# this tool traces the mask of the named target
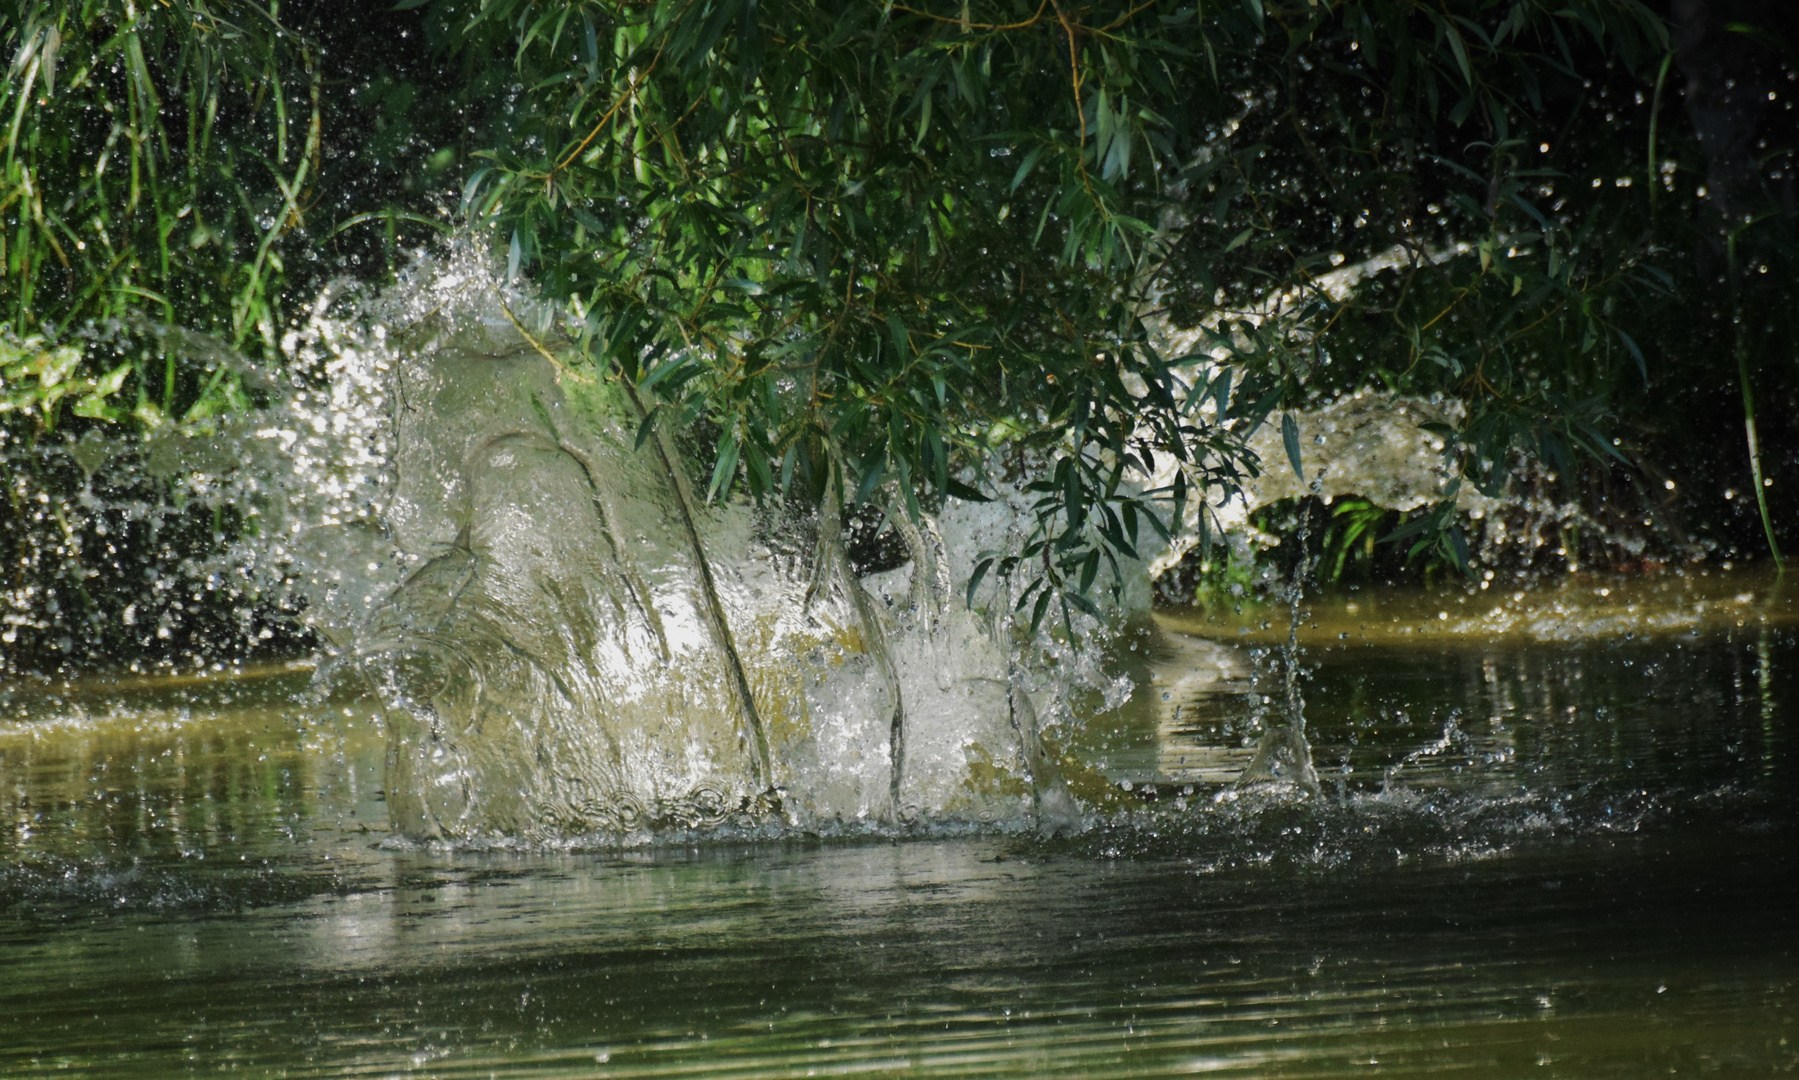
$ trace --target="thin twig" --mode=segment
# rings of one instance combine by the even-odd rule
[[[526,329],[506,302],[502,298],[500,305],[508,320],[534,349],[542,356],[551,363],[558,373],[558,381],[564,373],[579,382],[593,385],[596,381],[594,378],[574,370],[556,356],[540,341]]]
[[[639,85],[654,71],[662,52],[660,47],[650,63],[640,74],[634,73],[627,87],[584,139],[559,163],[551,171],[551,176],[565,168],[586,149],[625,103],[633,97]]]
[[[1114,29],[1129,21],[1138,14],[1155,4],[1159,0],[1144,0],[1144,2],[1131,9],[1122,16],[1100,28],[1097,32],[1103,33]]]
[[[949,18],[918,10],[901,5],[892,5],[892,10],[899,11],[936,21],[954,24],[965,30],[1008,31],[1030,27],[1042,19],[1045,8],[1049,6],[1050,0],[1043,0],[1035,14],[1028,20],[1010,24],[982,24],[968,22],[960,18]]]
[[[1081,87],[1082,81],[1079,70],[1076,37],[1074,28],[1058,3],[1055,3],[1057,16],[1068,38],[1073,96],[1080,127],[1080,146],[1084,149],[1086,137],[1086,125],[1081,96]],[[1081,164],[1084,176],[1084,155]]]

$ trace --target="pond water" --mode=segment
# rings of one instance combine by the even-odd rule
[[[1713,573],[1633,584],[1582,582],[1542,592],[1351,593],[1317,603],[1305,628],[1307,713],[1320,796],[1233,786],[1252,753],[1267,662],[1254,654],[1286,631],[1280,613],[1165,612],[1134,627],[1116,661],[1140,683],[1130,707],[1064,738],[1071,787],[1092,811],[1085,831],[1059,839],[919,826],[910,835],[842,842],[801,835],[591,851],[447,850],[396,843],[383,804],[384,738],[369,702],[308,697],[306,669],[0,688],[0,1075],[525,1076],[1466,1076],[1761,1075],[1799,1070],[1798,754],[1791,720],[1799,658],[1789,599],[1767,580]]]

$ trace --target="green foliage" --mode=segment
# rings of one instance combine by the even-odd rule
[[[437,142],[459,113],[443,101],[422,109],[417,99],[444,76],[399,80],[390,66],[427,46],[367,39],[381,13],[366,14],[346,28],[302,7],[297,21],[283,22],[279,7],[245,0],[23,0],[0,11],[0,58],[12,58],[0,91],[0,317],[19,332],[83,351],[82,367],[93,379],[108,378],[122,360],[132,363],[122,392],[138,406],[95,413],[93,418],[147,424],[196,419],[246,405],[239,373],[147,331],[155,325],[195,330],[265,363],[280,363],[279,340],[290,319],[330,275],[358,272],[363,252],[331,241],[347,259],[320,259],[330,231],[357,211],[403,210],[412,177],[437,175],[463,151]],[[464,81],[469,95],[492,89],[476,76]]]
[[[0,413],[18,412],[37,413],[45,430],[54,428],[63,400],[73,398],[73,415],[102,420],[117,420],[121,410],[109,400],[118,393],[132,366],[123,364],[97,378],[86,378],[78,374],[82,359],[82,349],[72,346],[50,347],[40,338],[17,340],[0,328]]]
[[[1308,581],[1328,588],[1425,582],[1468,574],[1471,558],[1469,543],[1453,513],[1453,499],[1408,510],[1395,510],[1352,494],[1327,501],[1316,496],[1285,499],[1257,508],[1249,517],[1254,530],[1280,540],[1271,548],[1250,547],[1246,552],[1207,553],[1194,580],[1196,602],[1210,611],[1224,599],[1219,592],[1234,596],[1229,587],[1240,582],[1284,585],[1292,580],[1296,566],[1308,567]]]
[[[992,566],[1035,575],[1021,599],[1040,623],[1055,595],[1082,609],[1102,566],[1115,570],[1193,489],[1228,493],[1253,464],[1242,441],[1280,397],[1273,375],[1196,377],[1196,357],[1159,357],[1143,320],[1157,231],[1148,221],[1168,197],[1158,173],[1175,149],[1151,145],[1169,125],[1143,101],[1168,99],[1189,18],[1166,21],[1124,4],[1086,8],[1077,21],[1048,7],[994,5],[962,20],[857,2],[719,2],[660,5],[487,3],[470,21],[465,49],[509,39],[532,100],[514,140],[468,179],[467,209],[506,241],[510,267],[571,302],[587,323],[583,344],[598,365],[660,395],[659,422],[686,425],[704,417],[721,431],[708,493],[718,497],[740,482],[760,498],[799,482],[815,493],[836,482],[858,502],[889,497],[915,515],[922,499],[977,498],[989,472],[1010,468],[1035,498],[1038,533]],[[1167,491],[1142,490],[1165,458],[1185,465]]]
[[[1249,364],[1284,346],[1309,390],[1377,383],[1402,393],[1453,393],[1471,406],[1461,431],[1446,433],[1469,478],[1489,491],[1504,484],[1513,447],[1558,467],[1573,453],[1610,454],[1601,426],[1626,374],[1647,377],[1642,348],[1626,328],[1630,313],[1670,299],[1669,274],[1645,262],[1654,248],[1639,192],[1617,187],[1645,174],[1643,163],[1616,134],[1549,154],[1584,133],[1559,112],[1572,107],[1578,121],[1582,68],[1644,70],[1665,56],[1668,38],[1659,18],[1639,3],[1591,3],[1553,9],[1532,4],[1424,6],[1352,3],[1272,11],[1270,35],[1283,48],[1236,67],[1249,108],[1219,124],[1232,129],[1191,173],[1193,216],[1174,245],[1171,306],[1176,320],[1208,328],[1235,362]],[[1605,182],[1586,190],[1564,171],[1572,166]],[[1255,325],[1275,311],[1282,316],[1276,336]]]
[[[0,87],[0,116],[6,116],[4,161],[0,165],[0,302],[16,327],[43,328],[60,341],[85,324],[150,311],[162,321],[216,332],[239,347],[252,340],[272,350],[281,320],[278,303],[285,263],[280,241],[295,228],[310,201],[320,155],[319,85],[313,47],[284,34],[268,10],[248,3],[134,5],[126,2],[55,3],[37,0],[0,17],[0,52],[12,54],[10,76]],[[129,373],[141,397],[166,411],[176,405],[170,357],[143,355]],[[94,406],[82,414],[116,420],[119,410]]]
[[[456,94],[437,93],[447,80],[472,97],[492,90],[480,77],[418,65],[429,45],[416,28],[382,26],[393,17],[377,4],[340,20],[323,4],[290,9],[241,0],[20,0],[0,9],[0,367],[0,606],[5,608],[0,668],[253,654],[291,641],[295,625],[245,584],[211,572],[207,562],[255,521],[231,508],[190,504],[175,453],[207,418],[262,405],[271,386],[258,372],[280,371],[279,338],[331,275],[378,273],[418,231],[405,216],[354,236],[328,236],[332,226],[358,213],[398,207],[415,218],[435,154],[465,155],[444,129],[472,138]],[[94,588],[98,577],[155,587]],[[131,436],[153,433],[161,450],[133,444]]]
[[[632,380],[652,410],[644,425],[705,433],[706,495],[820,498],[836,484],[850,506],[917,514],[949,498],[987,498],[1004,477],[1032,499],[1036,531],[982,564],[966,594],[1007,575],[1032,623],[1092,607],[1091,590],[1203,502],[1227,498],[1261,468],[1246,440],[1276,410],[1363,385],[1460,399],[1466,419],[1440,436],[1466,481],[1492,493],[1528,462],[1539,475],[1636,468],[1656,451],[1679,453],[1688,401],[1734,355],[1744,396],[1784,370],[1796,245],[1775,182],[1794,170],[1790,117],[1731,173],[1677,104],[1706,62],[1640,0],[1225,0],[1221,3],[1003,0],[913,6],[858,0],[423,0],[327,13],[233,0],[28,0],[0,13],[7,146],[0,178],[0,306],[32,358],[87,341],[78,372],[9,360],[4,393],[33,424],[164,423],[249,405],[236,373],[141,331],[149,323],[190,328],[278,364],[280,332],[328,274],[376,274],[445,219],[437,198],[456,191],[466,225],[575,318],[589,375]],[[1418,556],[1466,562],[1447,503],[1392,530]],[[1332,524],[1338,574],[1374,527],[1346,515]],[[1161,356],[1168,327],[1194,331],[1199,352]],[[1779,25],[1747,27],[1788,67]]]
[[[1208,615],[1228,610],[1241,615],[1245,605],[1258,608],[1267,602],[1260,587],[1262,569],[1253,553],[1237,553],[1227,545],[1221,545],[1204,554],[1191,578],[1191,601]]]
[[[1360,568],[1372,568],[1375,554],[1375,543],[1382,534],[1381,528],[1390,511],[1361,498],[1337,499],[1331,506],[1331,520],[1322,542],[1322,553],[1317,576],[1324,583],[1334,585],[1343,582],[1346,570],[1353,572]]]
[[[1023,595],[1036,622],[1062,597],[1080,608],[1099,570],[1134,552],[1144,527],[1159,534],[1194,490],[1225,497],[1259,467],[1243,440],[1272,410],[1334,387],[1378,381],[1399,392],[1455,394],[1469,405],[1466,424],[1444,436],[1467,479],[1490,492],[1504,486],[1520,452],[1557,470],[1579,456],[1624,460],[1605,430],[1650,364],[1636,322],[1678,295],[1656,217],[1697,216],[1697,192],[1673,187],[1625,126],[1589,131],[1587,91],[1662,83],[1671,42],[1661,17],[1636,0],[1426,6],[1392,0],[1292,0],[1212,6],[993,2],[940,12],[846,0],[486,3],[477,11],[441,0],[430,17],[459,27],[461,50],[506,52],[527,92],[514,132],[467,180],[464,206],[507,250],[510,273],[527,273],[586,320],[583,345],[599,370],[635,380],[661,397],[656,423],[710,422],[720,433],[708,491],[716,498],[740,483],[758,497],[840,475],[852,501],[978,497],[986,475],[1011,473],[1036,497],[1037,533],[990,568],[1035,576]],[[1415,541],[1460,564],[1466,551],[1446,506],[1417,520]],[[1162,316],[1200,331],[1208,355],[1159,357],[1148,328]]]

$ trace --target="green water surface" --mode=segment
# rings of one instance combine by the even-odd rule
[[[1577,1077],[1788,1074],[1799,1070],[1799,898],[1792,723],[1799,649],[1778,604],[1724,590],[1722,616],[1631,623],[1593,635],[1426,625],[1440,597],[1382,601],[1425,630],[1354,636],[1340,605],[1317,616],[1306,693],[1323,797],[1240,796],[1185,761],[1240,762],[1254,727],[1253,676],[1208,688],[1179,684],[1180,639],[1149,635],[1120,665],[1155,668],[1122,718],[1069,739],[1111,787],[1089,830],[1070,839],[950,834],[844,842],[805,837],[594,852],[429,852],[394,845],[382,811],[382,736],[365,703],[305,696],[305,671],[180,680],[7,686],[0,705],[0,1076],[636,1077],[940,1076]],[[1156,686],[1179,686],[1187,699],[1161,702]]]

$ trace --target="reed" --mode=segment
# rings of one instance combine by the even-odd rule
[[[11,54],[9,77],[0,86],[5,145],[0,164],[0,309],[16,340],[35,337],[80,352],[78,370],[110,400],[78,411],[87,418],[146,429],[241,407],[246,401],[235,371],[202,368],[164,339],[83,346],[83,331],[140,318],[217,335],[257,353],[273,354],[282,309],[283,247],[301,224],[320,150],[317,68],[306,41],[285,32],[273,8],[236,0],[142,4],[96,0],[31,0],[0,21],[0,55]],[[53,428],[65,400],[40,380],[35,403],[18,407]],[[15,399],[34,395],[33,388],[8,380]]]

